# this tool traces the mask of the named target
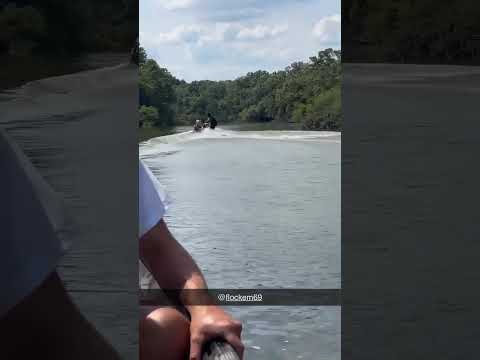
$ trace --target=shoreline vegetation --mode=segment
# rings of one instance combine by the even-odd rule
[[[42,2],[27,0],[13,2],[0,0],[0,26],[2,33],[0,37],[0,55],[18,56],[44,55],[65,57],[94,52],[110,51],[115,52],[129,52],[137,37],[138,29],[138,2],[131,0],[118,1],[108,0],[100,2],[93,0],[87,0],[80,2],[71,2],[59,0],[51,0]]]
[[[237,131],[279,131],[289,131],[302,130],[297,127],[290,124],[270,123],[245,123],[238,121],[222,125],[222,129]],[[140,143],[153,138],[170,135],[191,130],[191,126],[182,125],[175,127],[144,127],[138,129],[138,142]]]
[[[166,68],[162,68],[154,59],[149,58],[145,50],[140,46],[139,53],[140,77],[139,82],[139,139],[145,140],[151,134],[171,133],[171,129],[180,126],[191,126],[196,119],[205,119],[207,113],[212,113],[221,125],[242,124],[246,125],[263,124],[265,129],[290,130],[318,130],[341,131],[342,125],[341,100],[341,50],[327,49],[320,51],[306,62],[295,62],[283,70],[270,73],[262,70],[249,73],[234,80],[216,81],[205,80],[188,82],[175,78]]]
[[[0,65],[3,70],[0,91],[16,88],[28,82],[50,77],[63,75],[110,65],[115,62],[114,58],[125,57],[121,54],[129,54],[138,34],[138,2],[131,0],[116,1],[108,0],[100,2],[92,0],[77,2],[58,0],[39,1],[25,0],[13,2],[9,0],[0,0]]]
[[[480,2],[465,0],[457,0],[454,7],[447,3],[431,1],[389,1],[367,0],[343,0],[342,5],[342,36],[344,53],[343,58],[346,63],[385,63],[408,64],[480,65],[480,24],[479,20]]]

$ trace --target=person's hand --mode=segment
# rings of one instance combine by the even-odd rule
[[[241,359],[243,358],[244,347],[241,341],[241,335],[242,327],[241,323],[235,320],[218,306],[195,306],[195,310],[191,312],[190,339],[190,360],[201,360],[203,346],[209,341],[218,338],[223,338],[234,348]]]

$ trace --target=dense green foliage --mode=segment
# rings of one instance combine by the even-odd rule
[[[19,8],[9,3],[0,13],[0,28],[2,31],[0,34],[0,43],[11,52],[18,53],[29,52],[36,44],[44,39],[46,35],[46,24],[44,16],[37,10],[31,6],[26,6],[22,8]]]
[[[154,126],[170,126],[174,125],[175,114],[173,105],[176,99],[174,86],[176,82],[175,78],[169,73],[167,69],[162,68],[152,59],[147,59],[140,64],[139,87],[139,97],[140,109],[144,109],[144,106],[153,107],[157,112],[156,119],[150,118]]]
[[[393,0],[344,0],[342,4],[342,32],[344,55],[344,61],[352,62],[379,61],[383,62],[470,63],[480,63],[480,5],[479,1],[461,0],[453,2],[444,2],[431,0],[417,1],[409,0],[405,1]]]
[[[159,125],[190,125],[197,119],[205,119],[208,112],[212,113],[220,123],[240,121],[247,122],[264,122],[289,123],[298,128],[311,129],[341,129],[341,56],[340,51],[328,49],[319,52],[317,56],[311,57],[309,62],[301,62],[293,63],[284,70],[271,73],[260,71],[250,73],[235,80],[221,81],[194,81],[189,83],[175,79],[167,70],[159,67],[154,60],[147,58],[145,51],[141,48],[140,83],[140,105],[155,106],[159,112],[159,119],[154,124]]]
[[[138,30],[138,2],[131,0],[107,0],[103,1],[87,0],[83,1],[45,0],[40,1],[28,0],[22,0],[13,2],[0,0],[0,54],[8,54],[14,56],[22,56],[34,54],[58,54],[65,55],[87,51],[128,51],[133,46]]]
[[[159,120],[159,113],[156,107],[143,105],[139,107],[140,119],[140,127],[144,127],[146,128],[155,126],[156,122],[157,124]]]

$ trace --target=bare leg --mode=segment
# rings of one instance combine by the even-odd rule
[[[86,359],[121,360],[120,356],[95,328],[89,323],[70,298],[58,274],[54,272],[36,289],[0,319],[0,359],[45,359],[54,360],[67,359],[71,360]]]
[[[189,349],[189,322],[184,315],[180,313],[177,309],[170,307],[163,307],[161,308],[142,309],[144,316],[141,317],[139,329],[140,333],[139,343],[140,351],[140,360],[183,360],[188,359]]]

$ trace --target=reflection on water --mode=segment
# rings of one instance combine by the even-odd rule
[[[171,203],[166,219],[176,237],[189,251],[200,265],[210,287],[215,288],[339,288],[341,283],[340,263],[340,137],[338,133],[277,131],[230,131],[218,129],[199,134],[187,132],[151,140],[141,145],[141,155],[168,192]],[[253,306],[231,308],[232,313],[243,321],[248,359],[340,359],[340,307],[273,307]]]
[[[59,266],[59,271],[70,293],[82,312],[118,350],[125,359],[136,359],[138,352],[138,332],[136,326],[138,319],[138,301],[137,292],[134,288],[137,282],[137,260],[135,255],[138,248],[136,219],[137,215],[137,144],[135,135],[137,110],[135,101],[137,93],[138,69],[127,64],[32,82],[15,91],[0,95],[4,101],[0,102],[0,124],[16,141],[54,190],[64,198],[69,217],[73,221],[67,230],[70,248]],[[132,184],[126,192],[126,183]]]

